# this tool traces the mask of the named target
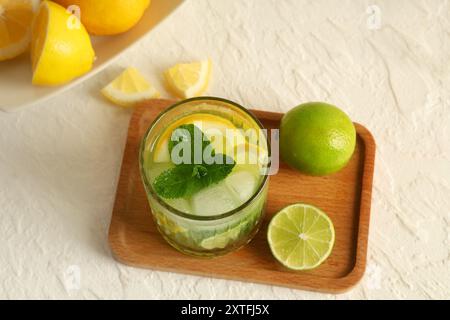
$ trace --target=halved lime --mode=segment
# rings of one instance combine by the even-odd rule
[[[329,217],[321,210],[313,206],[305,204],[294,204],[283,209],[271,220],[268,230],[268,241],[272,252],[276,259],[285,266],[290,269],[297,270],[308,270],[316,268],[326,260],[332,251],[335,239],[335,233],[333,224]]]

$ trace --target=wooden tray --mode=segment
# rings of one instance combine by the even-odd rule
[[[289,168],[282,163],[278,174],[270,178],[270,182],[267,213],[262,229],[250,244],[238,251],[225,256],[213,259],[202,259],[190,257],[180,253],[168,245],[159,234],[150,214],[150,210],[139,172],[138,153],[140,141],[152,121],[159,113],[174,102],[166,100],[151,100],[135,110],[131,121],[109,233],[109,241],[114,257],[119,261],[130,266],[182,273],[282,286],[293,288],[335,293],[346,291],[359,282],[365,272],[370,214],[372,183],[374,167],[375,143],[371,133],[361,125],[356,124],[358,137],[356,151],[349,165],[339,173],[326,177],[309,177]],[[297,202],[305,202],[315,205],[327,212],[334,223],[336,234],[335,247],[330,257],[318,268],[312,271],[304,272],[289,271],[280,265],[272,256],[266,238],[267,225],[273,215],[285,206]],[[267,128],[278,128],[282,114],[260,111],[252,111]]]

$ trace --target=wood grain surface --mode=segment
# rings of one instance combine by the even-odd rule
[[[236,252],[215,259],[203,259],[187,256],[173,249],[159,234],[151,217],[151,213],[140,176],[138,158],[139,145],[142,137],[155,117],[174,102],[167,100],[151,100],[136,108],[131,120],[129,130],[109,233],[109,241],[114,257],[120,262],[131,266],[150,269],[282,286],[293,288],[334,293],[345,292],[357,284],[364,274],[366,263],[375,152],[375,142],[370,132],[363,125],[355,124],[358,136],[355,154],[346,168],[336,174],[325,177],[313,177],[302,174],[281,163],[279,173],[270,178],[267,212],[262,229],[250,244]],[[285,206],[299,202],[309,203],[322,209],[328,214],[334,223],[336,234],[335,246],[331,255],[320,267],[311,271],[290,271],[279,264],[272,256],[266,238],[267,225],[273,215]],[[282,114],[262,111],[252,110],[266,128],[278,128]]]

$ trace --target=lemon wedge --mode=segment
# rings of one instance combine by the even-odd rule
[[[149,99],[156,98],[160,96],[159,92],[141,75],[137,69],[133,68],[127,68],[122,74],[101,90],[102,94],[108,99],[119,106],[127,107],[131,107],[144,100]]]
[[[206,90],[209,83],[212,71],[212,64],[211,60],[207,60],[203,61],[186,64],[178,64],[166,71],[165,76],[168,88],[175,96],[184,99],[190,98],[202,95]]]
[[[63,7],[51,1],[42,1],[32,29],[31,55],[33,74],[32,82],[36,85],[60,85],[70,81],[82,75],[91,70],[95,56],[88,33],[81,23],[75,24],[68,23],[76,18],[72,15]]]
[[[37,9],[39,2],[38,0],[0,0],[0,61],[11,59],[19,55],[28,49],[31,39],[31,28],[35,10]]]

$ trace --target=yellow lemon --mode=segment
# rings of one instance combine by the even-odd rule
[[[39,4],[39,0],[0,0],[0,61],[14,58],[27,50],[31,40],[31,27],[34,13]]]
[[[131,28],[141,19],[145,11],[149,7],[151,0],[64,0],[57,0],[55,1],[66,7],[73,5],[79,6],[82,21],[89,33],[97,35],[112,35],[122,33],[129,30]]]
[[[36,18],[33,25],[32,33],[31,54],[33,73],[32,83],[38,85],[60,85],[82,75],[91,69],[94,61],[95,55],[89,36],[83,25],[77,21],[74,22],[75,17],[68,13],[65,8],[51,1],[44,1],[41,4]]]
[[[165,77],[168,88],[175,96],[184,99],[199,96],[205,92],[208,86],[210,80],[212,69],[212,65],[211,60],[205,60],[205,61],[186,64],[180,64],[176,65],[165,72]]]
[[[104,88],[101,91],[104,96],[117,105],[125,107],[131,107],[144,100],[160,97],[160,95],[152,85],[141,75],[137,69],[133,68],[128,68],[123,73]]]

